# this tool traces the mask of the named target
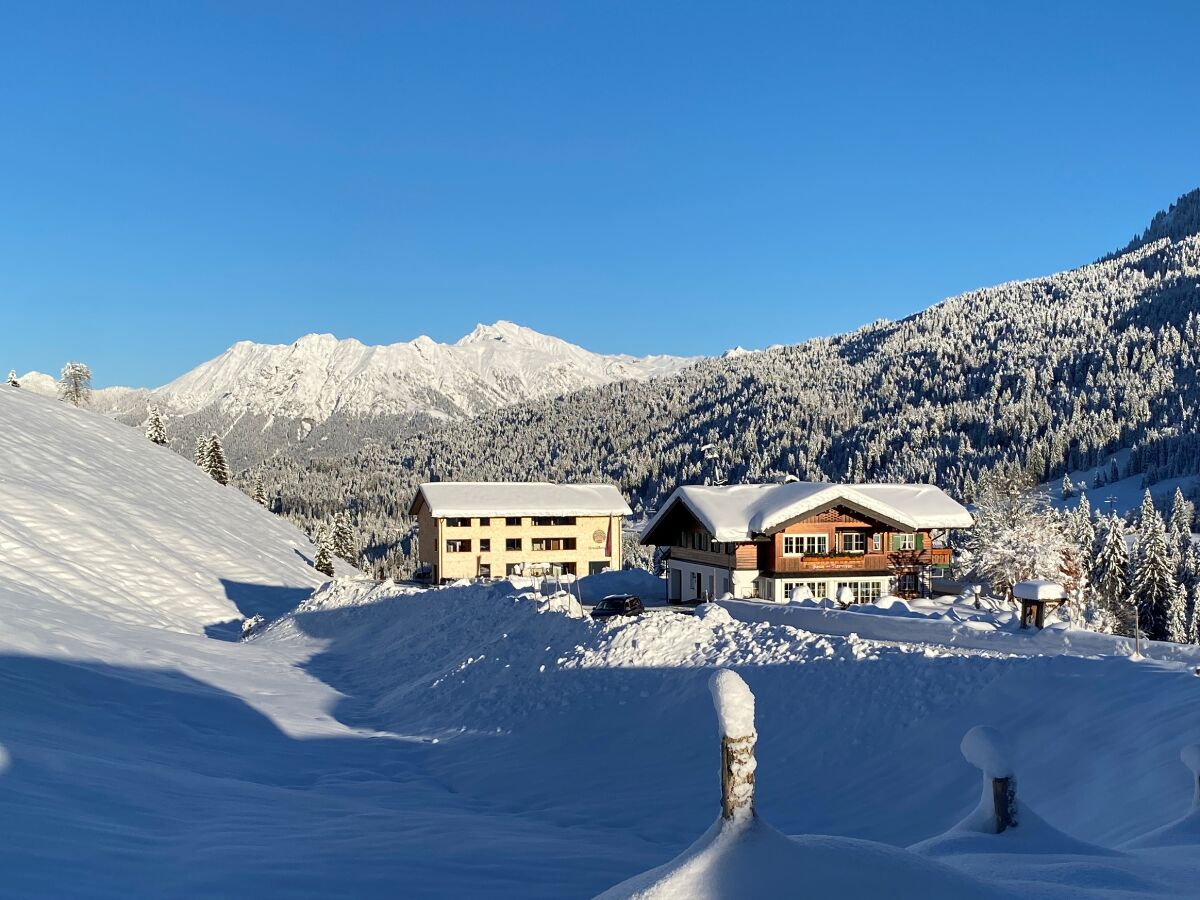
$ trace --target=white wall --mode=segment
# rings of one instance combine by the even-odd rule
[[[682,560],[671,559],[668,564],[670,569],[679,571],[682,594],[680,598],[685,601],[694,599],[698,596],[702,599],[709,597],[717,598],[733,587],[726,588],[726,584],[731,577],[728,569]],[[696,590],[694,576],[699,576],[699,595]]]

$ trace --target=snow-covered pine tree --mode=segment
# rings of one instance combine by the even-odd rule
[[[1018,468],[1008,467],[988,471],[979,480],[975,508],[975,524],[966,537],[966,547],[973,573],[990,586],[997,596],[1008,598],[1015,582],[1031,578],[1042,578],[1064,581],[1073,573],[1067,571],[1072,558],[1073,547],[1065,526],[1064,517],[1050,508],[1046,497],[1035,490],[1032,476]]]
[[[1200,644],[1200,580],[1193,586],[1191,593],[1191,604],[1189,609],[1188,624],[1188,642],[1192,644]]]
[[[315,541],[316,546],[313,565],[316,570],[330,578],[334,577],[333,556],[331,546],[329,531],[325,526],[320,526]]]
[[[1190,535],[1195,513],[1195,505],[1185,498],[1180,488],[1176,487],[1173,499],[1169,522],[1170,531],[1177,535]]]
[[[195,443],[193,462],[207,473],[208,471],[208,441],[202,436],[197,436]]]
[[[348,510],[341,510],[334,519],[331,541],[331,549],[336,556],[352,564],[356,564],[357,552],[355,548],[355,541],[354,530],[350,520],[350,516]]]
[[[1168,544],[1165,523],[1156,509],[1140,525],[1140,531],[1135,548],[1132,592],[1138,605],[1141,626],[1153,640],[1167,639],[1168,630],[1169,608],[1176,594],[1175,567]]]
[[[1144,534],[1156,519],[1161,524],[1161,517],[1157,510],[1150,492],[1148,488],[1145,488],[1137,517],[1137,529],[1140,534]]]
[[[1061,498],[1065,500],[1069,499],[1075,495],[1075,487],[1068,474],[1064,474],[1061,486]]]
[[[221,485],[228,485],[230,480],[230,472],[219,437],[215,433],[210,436],[208,444],[206,458],[206,470],[210,476]]]
[[[150,407],[145,434],[148,440],[157,445],[164,446],[168,443],[164,421],[161,416],[157,407]]]
[[[267,497],[263,475],[260,473],[255,476],[252,498],[258,503],[263,506],[267,506]]]
[[[1177,585],[1168,605],[1166,639],[1176,643],[1184,643],[1188,641],[1188,593],[1186,587],[1182,585]]]
[[[1127,603],[1129,595],[1129,575],[1130,565],[1128,549],[1125,539],[1122,520],[1113,513],[1102,520],[1097,536],[1091,574],[1092,595],[1097,604],[1109,610],[1123,622],[1128,616]],[[1128,627],[1132,629],[1132,622],[1127,622]]]
[[[59,391],[59,398],[77,407],[90,403],[92,392],[91,384],[92,374],[88,366],[80,362],[70,361],[63,367],[60,374]]]
[[[16,388],[21,387],[15,370],[10,370],[6,382],[8,386]]]

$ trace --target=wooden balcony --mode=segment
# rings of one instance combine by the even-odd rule
[[[801,556],[783,556],[776,559],[775,571],[782,573],[831,572],[849,571],[854,572],[886,572],[890,568],[887,553],[866,553],[849,555],[820,555],[812,554]]]
[[[734,568],[734,556],[730,554],[672,546],[669,550],[669,557],[673,559],[684,560],[706,565],[727,568]]]

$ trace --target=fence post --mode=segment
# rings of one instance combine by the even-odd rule
[[[721,740],[721,819],[733,821],[754,817],[755,770],[756,766],[755,754],[756,734],[754,727],[754,697],[744,680],[732,670],[720,670],[710,678],[709,683],[718,717]]]

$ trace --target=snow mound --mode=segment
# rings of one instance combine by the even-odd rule
[[[933,861],[884,845],[856,839],[820,836],[788,837],[755,816],[736,826],[725,826],[719,819],[698,841],[669,863],[621,883],[600,895],[598,900],[726,900],[750,900],[799,896],[856,898],[878,896],[948,900],[1004,896],[978,880]]]
[[[716,708],[720,732],[723,736],[733,738],[750,737],[755,734],[754,717],[754,697],[746,683],[737,673],[727,669],[723,669],[713,674],[709,681],[709,685]]]
[[[0,592],[19,596],[18,604],[52,618],[61,604],[112,621],[201,634],[205,628],[259,614],[274,618],[294,606],[324,580],[309,564],[313,547],[303,534],[232,487],[222,487],[176,453],[148,442],[139,431],[99,415],[22,390],[0,391],[0,583]]]
[[[1200,844],[1200,744],[1184,745],[1180,752],[1180,758],[1192,775],[1193,791],[1193,800],[1190,808],[1184,816],[1170,823],[1131,840],[1122,846],[1127,849],[1149,849]]]
[[[695,618],[700,620],[711,626],[715,626],[727,624],[732,624],[733,620],[731,615],[722,607],[715,603],[707,603],[697,606],[693,614]]]
[[[1007,739],[995,729],[987,726],[976,726],[967,732],[961,743],[961,750],[965,759],[981,771],[988,778],[1001,778],[1013,776],[1013,768],[1011,760],[1011,751]]]

